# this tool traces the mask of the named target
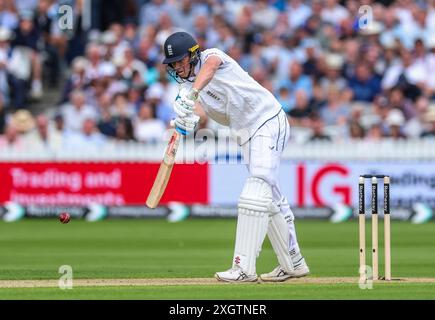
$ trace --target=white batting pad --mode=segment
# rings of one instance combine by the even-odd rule
[[[280,265],[288,273],[293,272],[294,269],[292,260],[289,251],[289,244],[290,234],[288,225],[283,215],[279,213],[274,215],[270,218],[270,221],[267,233],[270,241],[275,252]]]
[[[262,244],[266,235],[269,221],[269,214],[272,208],[275,212],[278,208],[272,204],[272,190],[270,185],[262,179],[250,176],[247,180],[239,199],[237,228],[235,248],[233,262],[233,266],[239,266],[246,274],[251,275],[256,274],[256,260],[261,250]]]

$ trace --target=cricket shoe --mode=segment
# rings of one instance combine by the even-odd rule
[[[229,282],[256,282],[258,278],[257,274],[252,275],[248,275],[245,273],[243,271],[240,267],[236,266],[226,271],[220,272],[215,273],[215,278],[220,281]]]
[[[279,282],[284,281],[291,278],[298,278],[306,276],[310,273],[308,266],[305,261],[305,260],[300,253],[292,254],[292,258],[294,269],[292,272],[287,272],[279,265],[272,271],[268,273],[259,275],[261,280],[267,282]]]

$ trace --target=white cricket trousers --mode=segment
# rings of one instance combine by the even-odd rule
[[[290,236],[289,243],[289,251],[294,250],[299,253],[299,246],[297,240],[296,232],[294,224],[294,217],[287,200],[282,194],[278,183],[279,175],[280,157],[285,147],[289,140],[290,132],[290,126],[285,112],[282,109],[277,115],[266,122],[261,126],[250,140],[242,146],[243,158],[247,166],[250,175],[264,179],[271,185],[273,193],[273,200],[280,206],[280,210],[287,222]]]

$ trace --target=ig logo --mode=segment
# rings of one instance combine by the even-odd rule
[[[59,7],[58,11],[59,17],[58,22],[58,26],[60,30],[72,30],[73,28],[73,19],[74,17],[73,12],[73,8],[69,5],[63,5]]]

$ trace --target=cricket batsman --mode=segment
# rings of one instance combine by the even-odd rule
[[[290,130],[288,120],[280,104],[271,93],[257,82],[230,57],[221,50],[214,48],[201,51],[197,42],[191,35],[185,32],[176,32],[168,37],[164,44],[165,63],[169,74],[182,85],[173,107],[177,115],[173,123],[176,130],[184,135],[192,134],[200,118],[194,112],[195,108],[202,108],[209,117],[221,124],[229,127],[232,132],[238,132],[238,139],[250,176],[246,181],[239,198],[237,226],[234,254],[231,268],[226,271],[218,272],[214,275],[219,281],[234,282],[257,282],[256,261],[267,233],[280,264],[269,273],[260,275],[262,281],[283,281],[290,278],[301,277],[309,274],[309,269],[302,255],[298,244],[294,222],[294,216],[286,199],[282,194],[278,184],[280,157],[289,139]]]

